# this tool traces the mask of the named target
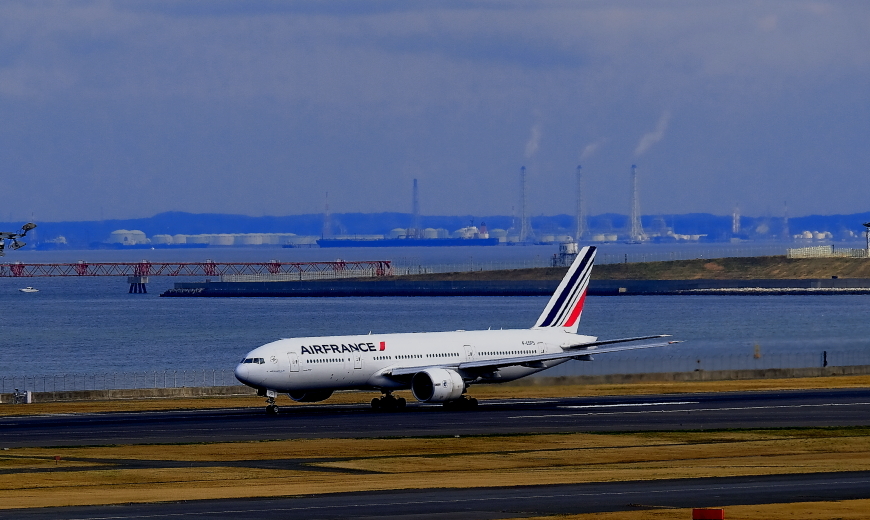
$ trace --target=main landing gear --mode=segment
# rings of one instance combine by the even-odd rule
[[[373,410],[395,411],[404,409],[406,405],[406,400],[400,397],[398,398],[394,397],[391,392],[385,392],[383,396],[379,398],[372,398],[371,405]]]
[[[476,408],[478,405],[478,401],[476,398],[470,397],[463,395],[458,399],[444,402],[443,405],[444,408],[450,410],[468,410]]]

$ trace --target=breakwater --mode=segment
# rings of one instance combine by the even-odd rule
[[[174,287],[164,292],[161,296],[174,297],[336,297],[363,296],[547,296],[553,293],[558,285],[559,280],[407,280],[397,277],[392,279],[364,281],[360,280],[300,281],[284,282],[202,282],[176,283]],[[591,280],[589,288],[589,295],[632,295],[767,294],[870,294],[870,278],[830,278],[824,279],[680,280]]]

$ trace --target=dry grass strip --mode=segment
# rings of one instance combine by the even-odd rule
[[[23,448],[0,452],[0,508],[7,508],[295,495],[353,491],[463,487],[480,487],[702,477],[870,470],[870,428],[609,434],[582,434],[400,439],[330,439],[153,446],[149,445],[50,449]],[[201,467],[125,467],[131,460],[197,462]],[[284,459],[298,462],[292,469],[264,469],[246,466],[244,461]],[[53,463],[56,455],[62,456],[59,471],[33,471]],[[96,459],[107,461],[100,466],[75,466]]]
[[[792,520],[796,519],[807,520],[863,520],[868,518],[870,509],[870,500],[858,500],[819,502],[804,502],[784,504],[736,505],[719,505],[725,508],[726,518],[730,520]],[[526,520],[687,520],[692,518],[692,509],[655,509],[621,512],[550,516],[530,518]]]

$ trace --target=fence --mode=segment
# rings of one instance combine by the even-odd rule
[[[592,362],[571,361],[542,372],[542,376],[591,376],[595,375],[706,371],[808,368],[827,366],[849,366],[870,365],[870,350],[825,350],[818,351],[766,353],[757,358],[752,354],[699,355],[665,355],[655,352],[636,354],[615,353],[595,356]],[[16,389],[24,391],[57,391],[229,386],[242,385],[235,378],[232,370],[166,370],[145,372],[121,372],[86,374],[67,374],[24,376],[0,376],[0,393],[8,393]]]
[[[7,393],[17,389],[24,391],[45,392],[89,390],[202,387],[242,385],[236,379],[232,370],[165,370],[163,371],[133,372],[114,372],[83,374],[77,373],[25,376],[0,376],[0,393]]]
[[[868,249],[844,248],[835,249],[833,245],[826,245],[824,246],[814,246],[798,248],[791,248],[787,249],[787,258],[830,258],[834,257],[853,258],[868,258]]]
[[[870,365],[870,350],[823,350],[815,351],[765,353],[757,358],[751,354],[697,355],[688,354],[676,355],[664,355],[660,353],[648,352],[641,354],[606,354],[598,356],[593,353],[594,362],[574,362],[566,363],[545,371],[542,375],[551,376],[583,376],[621,374],[706,371],[731,370],[752,370],[806,368],[829,366],[849,366]]]

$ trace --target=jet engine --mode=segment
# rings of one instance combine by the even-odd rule
[[[288,396],[294,401],[299,402],[319,402],[328,399],[332,394],[334,390],[295,390],[297,391],[288,392]]]
[[[413,376],[411,384],[412,393],[418,401],[427,402],[443,402],[455,400],[460,398],[465,389],[465,384],[462,378],[456,371],[440,368],[431,368],[418,373]]]

